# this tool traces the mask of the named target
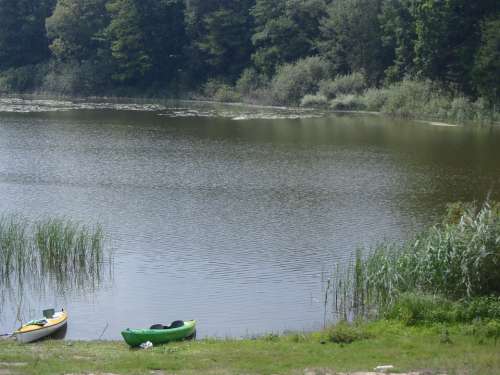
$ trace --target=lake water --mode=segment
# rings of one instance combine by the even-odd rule
[[[339,115],[280,109],[247,108],[188,103],[161,104],[101,103],[0,99],[0,214],[18,214],[34,219],[52,216],[75,219],[87,224],[102,223],[107,236],[107,248],[114,250],[113,276],[93,293],[70,291],[64,296],[33,292],[24,297],[22,310],[6,302],[0,315],[0,333],[12,330],[17,324],[16,315],[25,321],[47,306],[64,307],[70,312],[68,339],[118,339],[122,328],[137,327],[180,319],[198,319],[200,336],[245,336],[288,330],[310,330],[323,325],[322,279],[337,263],[346,264],[359,246],[368,247],[383,239],[402,240],[439,219],[447,202],[484,199],[490,192],[492,199],[500,199],[500,130],[434,126],[413,122],[391,120],[373,115]]]

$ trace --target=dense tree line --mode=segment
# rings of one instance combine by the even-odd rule
[[[332,77],[361,72],[370,86],[387,85],[407,78],[431,80],[474,97],[482,96],[491,102],[498,102],[500,81],[500,2],[495,0],[171,0],[0,0],[0,89],[33,90],[42,87],[64,92],[101,93],[124,88],[153,93],[192,89],[214,80],[230,85],[237,83],[243,91],[250,85],[265,85],[288,65],[313,57],[327,63],[326,74]]]

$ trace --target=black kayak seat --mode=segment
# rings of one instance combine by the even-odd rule
[[[55,309],[51,308],[53,309],[49,309],[43,310],[43,316],[47,319],[49,319],[53,317],[55,313]]]
[[[160,330],[165,329],[165,326],[162,324],[155,324],[151,326],[150,329],[153,330]]]
[[[165,326],[162,324],[155,324],[150,327],[151,330],[161,330],[177,328],[181,327],[184,325],[184,321],[180,320],[179,320],[172,322],[170,326]]]

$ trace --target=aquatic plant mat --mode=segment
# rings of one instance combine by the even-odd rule
[[[500,345],[495,345],[493,340],[476,335],[469,325],[448,326],[448,341],[443,340],[443,327],[438,325],[426,327],[408,327],[399,322],[381,321],[373,323],[365,323],[356,328],[365,336],[348,344],[330,342],[328,331],[308,334],[298,333],[283,336],[271,335],[255,339],[235,340],[215,340],[211,339],[189,342],[174,343],[145,350],[132,350],[123,342],[64,342],[50,341],[27,345],[0,341],[0,363],[26,363],[21,368],[1,366],[10,370],[12,374],[106,374],[307,374],[329,374],[363,372],[373,372],[375,367],[383,365],[394,365],[392,372],[417,372],[421,374],[473,374],[490,375],[497,374],[500,367]]]
[[[2,299],[9,298],[11,303],[21,301],[27,291],[34,290],[39,293],[48,288],[59,295],[75,290],[94,290],[104,278],[106,272],[110,270],[111,260],[111,254],[104,251],[104,235],[101,225],[91,227],[71,220],[52,218],[40,220],[32,222],[20,216],[10,215],[0,217],[0,313]]]

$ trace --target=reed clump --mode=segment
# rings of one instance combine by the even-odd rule
[[[0,285],[1,289],[12,288],[22,288],[23,283],[30,282],[35,286],[50,285],[61,291],[68,289],[94,287],[102,280],[104,268],[112,260],[104,255],[104,233],[102,227],[98,225],[91,227],[69,220],[52,218],[31,222],[23,217],[10,215],[0,218]]]
[[[467,301],[486,296],[500,296],[500,205],[486,201],[480,208],[470,204],[460,204],[451,206],[443,222],[430,228],[413,239],[402,244],[388,243],[380,244],[366,256],[358,250],[354,264],[342,273],[338,272],[334,279],[335,311],[345,318],[356,316],[366,316],[386,314],[405,301],[403,296],[413,295],[438,297],[451,301]],[[432,305],[430,300],[413,300],[415,310],[422,311],[418,304],[427,306]],[[442,300],[437,305],[446,306]]]

